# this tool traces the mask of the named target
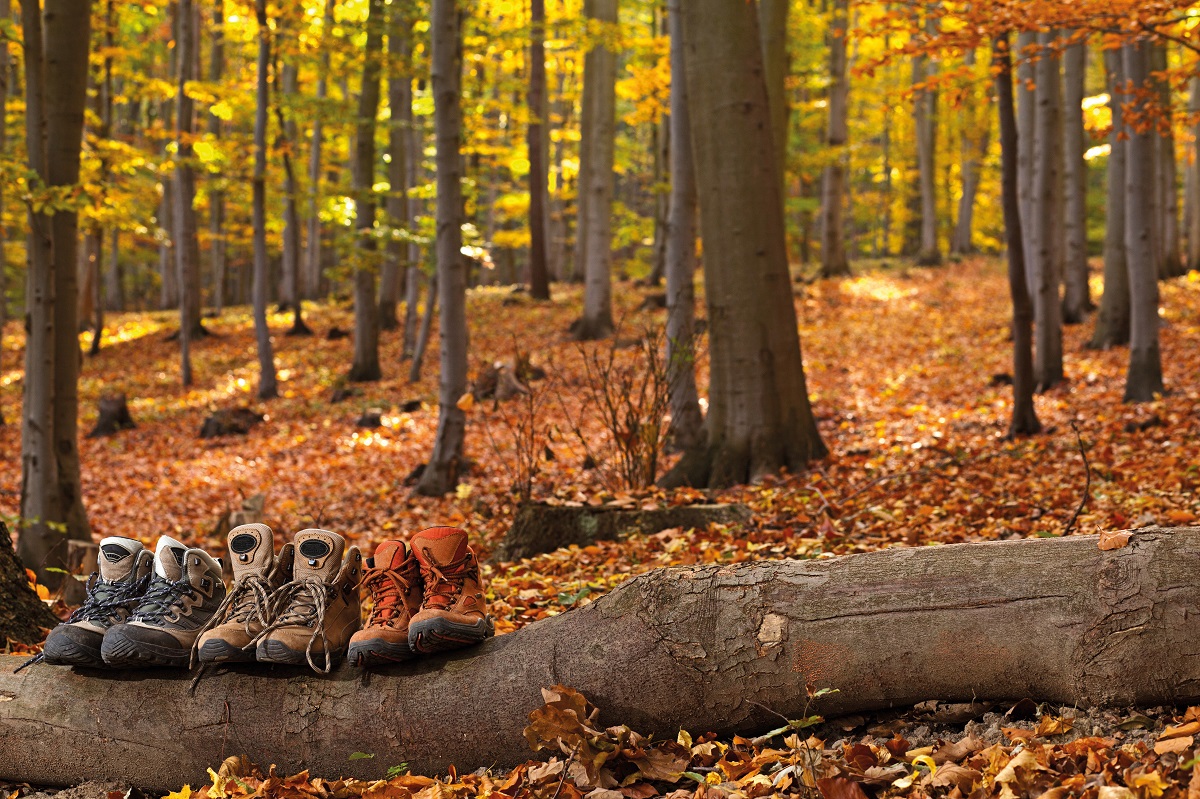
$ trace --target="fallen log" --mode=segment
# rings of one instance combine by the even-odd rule
[[[246,667],[206,676],[190,697],[188,674],[152,671],[109,674],[38,665],[14,676],[15,658],[0,658],[0,779],[59,785],[115,777],[142,787],[164,789],[202,782],[206,768],[235,753],[289,772],[307,768],[322,776],[378,777],[403,760],[419,771],[511,764],[530,757],[521,733],[544,685],[565,684],[584,692],[602,711],[601,722],[626,723],[643,732],[673,737],[678,729],[752,732],[805,713],[842,714],[910,705],[923,700],[1019,699],[1025,697],[1078,706],[1156,704],[1200,699],[1199,580],[1200,528],[1142,531],[1123,548],[1101,552],[1095,536],[888,550],[827,560],[779,561],[664,569],[634,578],[600,600],[465,651],[369,674],[344,666],[327,677],[295,669]],[[838,692],[810,701],[806,686],[838,688]],[[355,751],[375,757],[349,760]]]

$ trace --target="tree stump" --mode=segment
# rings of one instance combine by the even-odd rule
[[[652,534],[670,528],[706,528],[710,523],[745,524],[753,517],[750,509],[744,505],[734,504],[680,506],[649,510],[608,507],[565,507],[530,503],[521,506],[504,541],[493,556],[494,561],[516,560],[547,552],[573,544],[586,546],[600,540],[614,540],[630,533]]]
[[[130,414],[126,394],[109,394],[101,397],[99,401],[99,414],[95,427],[88,433],[87,438],[94,438],[114,435],[121,430],[137,428]]]
[[[252,427],[263,421],[264,416],[244,407],[216,411],[205,420],[199,433],[200,439],[205,439],[231,435],[246,435]]]
[[[9,640],[25,644],[36,644],[44,638],[46,630],[58,624],[59,620],[30,587],[26,569],[17,558],[10,533],[5,523],[0,520],[0,645]]]

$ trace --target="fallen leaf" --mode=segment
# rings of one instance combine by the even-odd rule
[[[1040,737],[1060,735],[1068,733],[1073,727],[1073,719],[1055,716],[1047,715],[1042,717],[1035,734]]]
[[[1103,551],[1109,551],[1121,548],[1128,544],[1132,536],[1132,531],[1101,531],[1099,535],[1098,544],[1098,548]]]
[[[1158,740],[1165,740],[1167,739],[1194,735],[1200,731],[1200,721],[1191,721],[1180,725],[1167,727],[1159,736]]]
[[[858,783],[843,776],[837,776],[817,780],[817,787],[823,799],[867,799],[867,795]]]
[[[1128,788],[1123,786],[1110,786],[1106,785],[1099,788],[1097,799],[1137,799],[1136,795]]]
[[[1177,753],[1185,751],[1191,748],[1194,743],[1194,737],[1190,735],[1187,736],[1161,739],[1154,744],[1154,752],[1160,755],[1170,753]]]

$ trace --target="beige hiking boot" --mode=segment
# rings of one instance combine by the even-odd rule
[[[310,528],[295,535],[295,558],[292,580],[279,588],[272,597],[279,615],[256,636],[256,660],[262,662],[299,665],[306,663],[315,671],[328,673],[335,662],[345,654],[349,640],[361,623],[361,610],[358,589],[362,568],[362,556],[357,546],[347,547],[344,537],[329,531]]]
[[[413,553],[403,541],[385,541],[376,548],[374,556],[368,560],[363,582],[372,601],[372,607],[364,628],[354,634],[350,641],[348,659],[352,664],[360,666],[384,665],[411,659],[414,653],[409,645],[409,621],[420,609],[423,597],[420,565]]]
[[[467,542],[467,532],[457,528],[435,527],[420,532],[411,539],[410,546],[421,566],[424,598],[421,609],[409,623],[409,643],[414,652],[426,654],[455,649],[478,643],[494,635],[494,622],[488,614],[483,592],[484,588],[477,561]]]
[[[194,655],[202,663],[215,663],[252,661],[256,659],[255,648],[249,645],[276,616],[271,596],[293,577],[294,544],[285,542],[277,556],[274,551],[273,533],[267,525],[254,523],[236,527],[228,534],[228,551],[233,571],[233,584],[224,601],[197,640]]]

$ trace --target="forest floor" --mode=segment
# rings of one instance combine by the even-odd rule
[[[1091,323],[1065,330],[1066,382],[1035,400],[1045,434],[1013,442],[1005,440],[1011,398],[1007,284],[1001,262],[980,257],[937,269],[879,268],[850,279],[801,284],[795,291],[805,366],[821,433],[832,454],[809,470],[726,491],[631,489],[620,480],[614,441],[587,395],[589,353],[636,366],[640,331],[662,324],[666,311],[641,309],[648,290],[623,284],[615,291],[622,327],[615,340],[580,347],[566,334],[582,303],[576,287],[557,287],[553,304],[538,304],[508,289],[475,289],[468,300],[473,374],[525,352],[548,376],[531,384],[533,400],[475,401],[468,411],[467,451],[474,464],[455,493],[442,500],[413,496],[408,477],[428,457],[437,422],[436,345],[427,356],[424,379],[409,384],[398,331],[382,334],[383,382],[355,385],[360,393],[333,404],[351,360],[351,339],[327,339],[329,329],[354,327],[348,303],[305,306],[313,338],[284,337],[291,316],[271,316],[282,397],[264,404],[254,400],[257,370],[250,312],[238,307],[205,322],[214,335],[193,345],[196,387],[182,390],[170,312],[110,315],[100,355],[85,359],[81,384],[81,432],[90,430],[101,393],[126,393],[137,429],[81,442],[85,499],[95,535],[130,534],[151,543],[160,532],[220,553],[225,541],[211,537],[218,518],[251,495],[266,494],[265,522],[281,533],[316,524],[345,534],[369,553],[376,542],[433,524],[463,525],[486,557],[502,540],[514,517],[515,433],[535,405],[540,469],[532,495],[552,503],[645,507],[712,501],[744,502],[755,514],[750,526],[667,531],[485,566],[499,634],[597,598],[631,575],[661,566],[790,557],[823,557],[882,548],[1082,533],[1139,526],[1193,524],[1200,516],[1200,461],[1193,449],[1200,417],[1200,274],[1162,284],[1162,351],[1168,395],[1144,406],[1121,403],[1127,350],[1088,351]],[[836,722],[758,742],[679,740],[670,769],[691,774],[674,785],[645,773],[605,799],[677,789],[693,794],[802,792],[817,779],[825,797],[920,793],[1032,797],[1055,785],[1047,799],[1200,796],[1200,761],[1190,758],[1192,735],[1200,732],[1200,709],[1092,716],[1045,707],[996,716],[1009,708],[974,709],[950,723],[921,721],[921,709],[903,718]],[[471,796],[524,791],[547,798],[583,795],[604,783],[529,766],[504,776],[449,775],[450,783],[405,776],[376,787],[303,779],[271,783],[270,795],[337,797]],[[0,340],[0,407],[11,422],[18,414],[22,336],[13,322]],[[0,515],[15,516],[20,483],[19,426],[0,428]],[[267,417],[246,436],[201,440],[197,431],[211,410],[244,405]],[[206,796],[263,795],[261,782],[216,777]],[[382,428],[359,428],[354,422],[368,408],[383,409]],[[632,762],[613,766],[624,777],[638,771]]]

